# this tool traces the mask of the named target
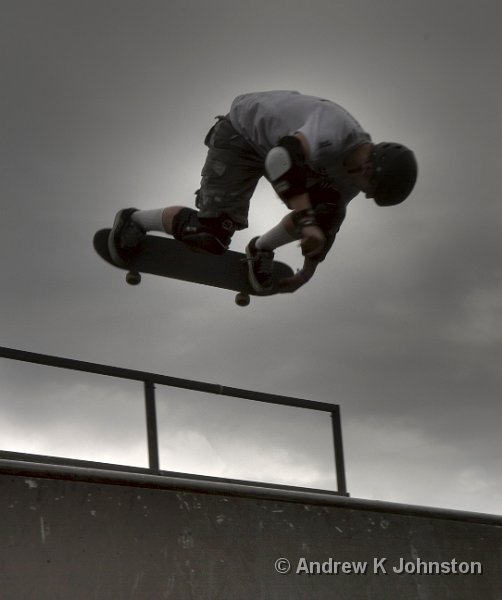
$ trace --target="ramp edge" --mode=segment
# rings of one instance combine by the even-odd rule
[[[404,504],[375,500],[345,497],[333,492],[285,486],[276,486],[254,482],[238,482],[163,472],[155,474],[144,472],[140,469],[127,470],[116,465],[113,469],[97,468],[89,466],[74,466],[34,462],[0,458],[0,474],[16,477],[30,477],[56,479],[79,482],[168,490],[250,498],[254,499],[289,502],[312,505],[336,506],[354,510],[399,514],[410,516],[476,523],[502,527],[502,515],[498,515],[425,506]]]

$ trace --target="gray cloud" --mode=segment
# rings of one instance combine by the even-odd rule
[[[495,425],[500,419],[501,299],[500,232],[502,216],[498,194],[500,163],[501,85],[498,73],[500,7],[492,2],[436,2],[368,1],[299,3],[274,0],[245,6],[231,2],[83,2],[3,2],[1,29],[2,112],[0,245],[2,261],[1,345],[270,392],[342,404],[350,490],[353,495],[492,511],[500,505],[501,483],[493,474],[501,450]],[[95,230],[109,224],[118,208],[192,204],[205,152],[201,142],[215,115],[226,111],[234,96],[247,90],[290,88],[331,98],[347,107],[376,139],[398,139],[416,149],[421,175],[413,197],[400,208],[380,210],[362,197],[354,200],[334,250],[309,286],[290,297],[256,299],[246,311],[234,306],[231,294],[149,277],[134,291],[123,283],[123,274],[99,261],[90,244]],[[208,398],[189,400],[177,391],[160,393],[163,439],[163,457],[172,464],[228,476],[272,477],[265,458],[275,455],[279,480],[329,486],[333,476],[329,434],[323,423],[299,413],[270,415],[264,407]],[[135,388],[73,376],[68,381],[69,402],[54,373],[3,365],[0,410],[8,443],[22,449],[138,463],[145,459]],[[285,209],[265,183],[257,191],[249,230],[235,236],[236,249],[279,219]],[[297,248],[282,249],[280,256],[296,267],[302,263]],[[63,422],[70,433],[59,439],[53,434]],[[94,407],[100,406],[103,394],[110,398],[96,420]],[[128,445],[107,424],[116,422]]]

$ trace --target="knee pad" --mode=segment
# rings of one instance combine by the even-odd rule
[[[189,208],[183,208],[173,220],[173,236],[194,250],[205,253],[218,254],[223,254],[228,248],[233,234],[237,227],[233,221],[224,215],[214,218],[199,218],[197,211]]]

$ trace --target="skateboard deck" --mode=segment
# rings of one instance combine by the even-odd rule
[[[170,238],[152,235],[147,235],[140,245],[139,250],[133,259],[124,266],[116,264],[110,255],[108,248],[108,240],[110,229],[101,229],[94,235],[93,244],[98,255],[110,264],[127,272],[126,281],[133,286],[141,282],[141,273],[149,274],[226,289],[237,292],[235,300],[238,305],[245,306],[250,303],[249,295],[272,295],[278,292],[278,283],[281,279],[293,276],[293,270],[286,264],[275,261],[273,270],[275,285],[271,292],[264,294],[259,294],[252,289],[248,280],[248,268],[246,254],[229,250],[222,255],[214,255],[198,253],[188,248],[180,242]]]

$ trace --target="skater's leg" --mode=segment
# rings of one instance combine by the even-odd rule
[[[264,234],[258,237],[255,241],[255,245],[258,250],[265,250],[272,251],[279,247],[290,243],[299,239],[298,233],[296,231],[289,214],[285,216],[277,225]]]
[[[180,211],[186,207],[180,206],[172,206],[164,208],[148,210],[139,210],[133,213],[131,216],[132,221],[134,222],[146,232],[149,231],[157,231],[167,233],[171,235],[173,234],[173,220]]]

